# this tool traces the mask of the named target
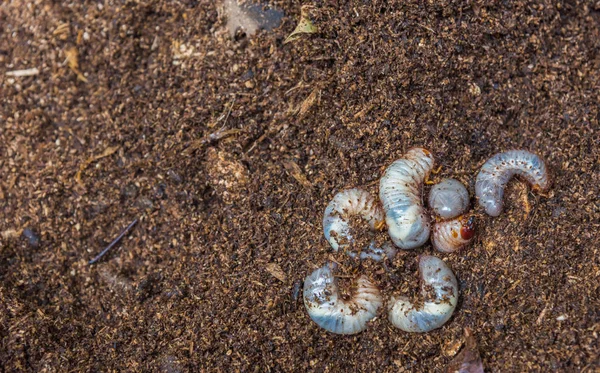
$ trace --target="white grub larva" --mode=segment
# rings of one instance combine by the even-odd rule
[[[475,190],[480,204],[489,216],[499,216],[503,207],[503,200],[504,190],[509,180],[515,175],[520,175],[532,186],[533,191],[545,191],[550,187],[549,179],[545,163],[539,156],[524,150],[512,150],[505,152],[496,154],[483,165],[477,176]]]
[[[432,244],[438,251],[445,252],[454,252],[470,243],[475,234],[475,217],[473,216],[468,217],[464,216],[462,216],[446,221],[435,222],[431,237]]]
[[[362,276],[357,280],[356,289],[351,299],[343,300],[339,294],[337,280],[334,275],[335,264],[327,264],[313,272],[305,278],[303,295],[305,306],[310,317],[316,324],[330,332],[338,334],[356,334],[366,329],[367,323],[375,317],[379,308],[382,304],[382,297],[379,290],[366,276]]]
[[[334,250],[345,249],[349,248],[354,242],[354,238],[351,232],[349,218],[352,216],[359,216],[368,223],[371,231],[375,231],[383,225],[384,219],[383,211],[375,199],[367,192],[361,189],[349,189],[337,193],[327,207],[324,214],[323,223],[324,235]],[[394,256],[396,252],[394,248],[389,245],[385,245],[381,248],[376,247],[373,240],[370,245],[362,250],[360,257],[362,259],[371,258],[378,261],[383,259],[383,255],[390,257]],[[353,252],[348,252],[351,257],[356,257],[357,254]]]
[[[429,237],[430,231],[430,221],[422,202],[422,185],[433,168],[434,160],[432,153],[422,148],[412,148],[400,159],[392,163],[386,170],[380,181],[380,196],[386,216],[386,222],[388,226],[388,232],[394,244],[402,249],[412,249],[423,245]]]
[[[411,332],[427,332],[440,327],[449,320],[456,306],[458,297],[458,285],[454,274],[444,261],[434,256],[422,255],[419,259],[419,273],[421,280],[421,291],[424,301],[418,308],[406,297],[391,297],[389,305],[389,319],[393,325],[404,331]]]
[[[466,188],[462,183],[455,179],[443,179],[441,182],[433,186],[429,195],[429,205],[435,213],[443,219],[452,219],[464,213],[467,209],[469,205],[469,194]]]

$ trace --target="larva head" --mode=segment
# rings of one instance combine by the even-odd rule
[[[467,240],[468,240],[472,239],[475,233],[475,217],[471,216],[464,222],[460,230],[460,235],[462,239]]]

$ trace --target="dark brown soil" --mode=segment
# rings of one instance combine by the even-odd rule
[[[30,2],[15,0],[0,4],[0,359],[3,371],[308,371],[423,372],[444,371],[468,326],[476,337],[486,370],[499,372],[548,371],[590,372],[599,370],[600,308],[600,3],[592,1],[398,1],[315,2],[311,14],[320,32],[283,45],[300,17],[300,1],[278,1],[272,4],[287,12],[281,27],[232,41],[215,1],[78,1]],[[460,301],[454,316],[443,328],[424,335],[408,334],[393,328],[383,312],[364,333],[337,337],[318,328],[304,311],[300,285],[304,277],[332,255],[321,228],[322,213],[333,195],[342,188],[363,187],[374,193],[384,168],[413,145],[430,148],[443,170],[433,178],[458,177],[472,191],[477,168],[492,154],[512,148],[526,148],[541,155],[548,163],[555,183],[547,196],[532,194],[521,182],[510,183],[505,211],[499,218],[480,218],[473,246],[457,254],[439,255],[450,264],[460,282]],[[374,277],[386,283],[383,292],[417,293],[416,256],[433,252],[430,245],[400,254]],[[141,222],[95,266],[87,263],[137,217]],[[8,77],[7,71],[38,67],[38,76]]]

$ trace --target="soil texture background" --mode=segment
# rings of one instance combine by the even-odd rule
[[[487,372],[551,371],[598,372],[600,320],[600,3],[592,1],[287,1],[269,3],[285,13],[280,26],[251,35],[230,35],[223,7],[213,0],[71,1],[9,1],[0,4],[0,358],[2,371],[333,372],[443,372],[461,344],[465,326],[472,330]],[[497,219],[478,213],[478,233],[471,247],[454,254],[435,253],[429,243],[417,250],[403,251],[383,264],[354,262],[342,253],[333,253],[322,233],[323,210],[337,191],[360,186],[375,195],[384,169],[413,145],[431,149],[441,170],[431,178],[456,177],[473,193],[476,171],[496,152],[522,147],[544,157],[554,180],[549,194],[537,195],[517,179],[508,185],[505,210]],[[425,252],[441,257],[450,265],[459,280],[460,302],[450,322],[428,334],[407,334],[392,327],[383,308],[364,333],[348,337],[326,333],[310,320],[302,302],[302,281],[313,269],[332,259],[339,262],[348,287],[352,276],[367,272],[386,294],[418,294],[416,257]],[[283,44],[300,19],[302,4],[319,31]],[[87,264],[137,217],[139,223],[96,265]],[[14,70],[37,68],[37,74],[14,77]]]

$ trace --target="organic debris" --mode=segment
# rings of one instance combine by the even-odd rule
[[[227,203],[232,203],[238,198],[248,182],[249,178],[248,170],[244,164],[237,160],[235,156],[225,151],[219,151],[212,147],[207,150],[205,163],[206,173],[208,177],[209,183],[218,195]]]
[[[451,362],[448,366],[446,372],[449,373],[484,373],[483,364],[478,349],[477,344],[469,328],[464,328],[465,346],[461,351]]]
[[[290,160],[288,161],[283,162],[283,164],[288,173],[302,185],[307,188],[312,186],[312,184],[308,180],[300,168],[294,161]]]
[[[313,7],[309,5],[304,5],[301,9],[301,15],[300,20],[293,32],[285,39],[284,44],[292,42],[300,38],[304,34],[312,34],[317,32],[318,30],[311,20],[309,13],[309,9],[312,9]]]
[[[31,68],[29,69],[17,70],[5,72],[7,76],[20,77],[33,76],[39,74],[39,70],[36,68]]]
[[[591,372],[597,370],[600,255],[600,211],[598,204],[600,147],[598,46],[600,27],[597,1],[364,1],[268,1],[289,15],[279,28],[250,37],[229,36],[219,1],[10,1],[0,4],[0,371],[118,372],[189,371],[224,372],[444,372],[468,326],[475,331],[486,372]],[[471,189],[480,166],[495,152],[523,147],[544,157],[554,180],[550,199],[528,193],[530,213],[525,221],[518,179],[506,199],[506,212],[497,218],[483,217],[472,247],[459,255],[436,253],[429,243],[417,250],[400,250],[394,259],[380,263],[353,260],[342,250],[334,253],[322,233],[323,212],[335,192],[360,186],[376,197],[383,170],[413,145],[431,148],[442,170],[433,179],[457,177]],[[450,265],[459,282],[459,306],[444,328],[425,334],[404,333],[390,326],[385,307],[362,335],[336,336],[318,329],[309,318],[303,300],[303,279],[328,261],[338,262],[350,291],[358,273],[368,274],[385,291],[412,296],[419,292],[415,258],[422,253],[440,256]],[[315,4],[311,17],[319,31],[282,46],[300,18],[301,4]],[[134,228],[95,265],[87,265],[114,237],[141,212],[144,229]],[[65,61],[64,50],[72,45],[79,50],[79,70],[89,73],[87,85],[78,82]],[[178,59],[186,68],[173,66],[173,39],[199,55]],[[5,72],[36,67],[40,74],[19,79]],[[285,275],[284,283],[267,270],[268,263],[276,263]],[[23,231],[28,227],[39,237],[39,246]],[[53,32],[61,23],[70,23],[70,32]],[[198,141],[197,151],[181,153]],[[160,285],[152,283],[155,272],[161,275]],[[387,227],[375,237],[389,237]],[[474,96],[471,82],[481,89]],[[298,117],[303,101],[307,110]]]
[[[281,268],[277,263],[270,263],[266,265],[266,270],[273,276],[282,282],[286,282],[286,276],[282,269]]]
[[[88,82],[87,78],[83,75],[79,69],[79,53],[76,47],[72,47],[65,50],[66,60],[70,69],[74,72],[79,80],[83,82]]]
[[[78,182],[77,183],[83,186],[83,182],[81,178],[82,173],[91,163],[95,161],[111,155],[115,153],[120,147],[119,146],[115,146],[113,147],[107,147],[102,154],[90,157],[80,165],[79,169],[74,179]]]
[[[299,108],[298,113],[299,117],[304,117],[308,112],[313,105],[317,102],[321,92],[319,88],[315,88],[302,103]]]
[[[100,260],[109,251],[137,224],[138,220],[137,217],[104,249],[95,257],[91,260],[90,260],[88,264],[94,264]]]

